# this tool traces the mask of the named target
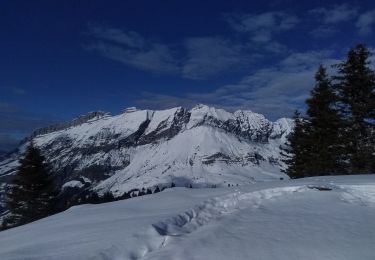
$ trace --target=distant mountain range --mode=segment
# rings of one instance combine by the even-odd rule
[[[281,171],[285,166],[280,157],[280,146],[284,145],[286,137],[293,129],[292,119],[282,118],[272,123],[262,115],[249,111],[239,110],[233,113],[203,105],[199,105],[189,110],[181,107],[158,111],[130,108],[115,116],[102,112],[92,112],[69,123],[54,125],[36,131],[12,154],[0,162],[0,180],[3,188],[15,172],[20,156],[31,139],[40,148],[53,168],[56,179],[63,190],[75,193],[84,190],[94,190],[100,193],[110,191],[116,196],[120,196],[125,192],[136,189],[162,187],[168,187],[173,183],[177,186],[208,187],[215,186],[232,186],[282,178],[289,178]]]

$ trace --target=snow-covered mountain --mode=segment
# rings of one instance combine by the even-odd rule
[[[31,137],[35,145],[41,148],[48,161],[53,167],[56,178],[63,189],[72,190],[92,189],[102,193],[110,191],[116,196],[120,196],[125,192],[135,189],[169,186],[173,183],[177,186],[209,187],[214,186],[234,186],[272,179],[287,178],[281,171],[284,166],[280,158],[280,145],[285,144],[285,139],[292,129],[292,120],[283,118],[272,123],[262,115],[248,111],[237,111],[233,113],[199,104],[190,110],[179,107],[160,111],[129,109],[124,110],[121,114],[113,116],[102,112],[94,112],[76,119],[71,123],[52,126],[34,132]],[[19,147],[19,152],[0,162],[0,177],[3,181],[14,173],[19,155],[24,149],[28,141]]]

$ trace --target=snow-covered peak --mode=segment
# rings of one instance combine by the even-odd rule
[[[155,131],[160,131],[169,127],[170,127],[174,119],[175,115],[177,112],[182,110],[184,108],[180,107],[179,107],[169,109],[165,110],[153,111],[152,110],[150,118],[150,122],[145,132],[146,135]]]
[[[256,113],[253,112],[249,110],[238,110],[234,112],[234,116],[235,116],[237,120],[241,122],[242,129],[248,130],[249,129],[268,129],[271,123],[270,121],[266,119],[263,115]]]
[[[172,182],[183,185],[191,183],[202,186],[216,185],[220,186],[235,185],[285,177],[280,171],[284,166],[279,154],[281,145],[285,142],[285,138],[293,128],[292,120],[286,118],[271,122],[261,115],[248,110],[240,110],[233,113],[204,105],[199,105],[189,110],[179,107],[163,110],[145,110],[129,109],[118,115],[112,116],[102,112],[94,112],[75,120],[70,124],[54,128],[49,128],[33,136],[34,144],[41,148],[47,160],[52,166],[61,186],[80,188],[77,180],[88,179],[80,189],[95,189],[101,192],[110,191],[118,195],[133,189],[151,188],[157,185],[168,186]],[[17,161],[15,156],[12,160],[0,162],[0,175],[13,174],[17,166]]]
[[[109,117],[111,116],[109,112],[99,111],[93,111],[79,116],[73,119],[72,121],[68,122],[64,122],[47,126],[42,128],[37,129],[33,131],[29,138],[31,138],[41,135],[43,135],[70,128],[71,127],[75,127],[88,122],[92,122],[103,118]],[[27,140],[28,138],[26,138],[26,142]]]
[[[263,115],[247,110],[237,110],[234,114],[223,109],[219,109],[203,105],[198,105],[190,110],[190,119],[186,129],[190,129],[199,126],[205,126],[214,127],[233,134],[245,139],[255,141],[267,142],[270,132],[271,132],[273,123],[266,119]]]
[[[189,122],[187,126],[188,129],[201,124],[205,122],[205,120],[209,119],[214,120],[225,122],[226,121],[234,118],[233,114],[222,109],[218,109],[213,107],[210,107],[206,105],[201,104],[194,107],[190,110],[190,114],[191,113]]]
[[[292,119],[288,118],[281,118],[279,119],[273,123],[273,127],[272,132],[270,135],[270,138],[274,139],[275,138],[280,138],[284,135],[284,139],[289,133],[291,133],[294,127],[294,122]]]
[[[130,107],[126,108],[121,112],[126,113],[130,113],[134,112],[138,110],[136,107]]]
[[[178,131],[182,131],[203,125],[218,128],[236,134],[240,134],[243,138],[258,139],[267,140],[272,129],[271,136],[276,136],[282,133],[291,131],[292,127],[292,123],[290,119],[282,118],[273,123],[266,119],[263,115],[247,110],[238,110],[233,113],[220,109],[200,104],[189,110],[179,107],[163,110],[139,110],[134,107],[126,108],[121,114],[114,116],[104,112],[91,112],[85,115],[78,117],[71,122],[66,124],[59,124],[43,128],[33,133],[32,137],[47,136],[43,139],[53,139],[57,136],[63,133],[68,136],[75,136],[82,140],[84,136],[88,137],[96,135],[104,131],[117,135],[123,136],[127,136],[137,131],[142,123],[143,130],[142,135],[155,134],[173,128],[174,134]]]
[[[237,118],[248,118],[246,119],[250,122],[251,121],[257,122],[264,121],[268,121],[262,114],[256,113],[250,110],[238,110],[234,112],[234,116]]]

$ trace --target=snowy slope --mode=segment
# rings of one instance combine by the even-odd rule
[[[156,194],[106,204],[77,206],[59,214],[24,226],[0,232],[0,258],[5,260],[26,259],[32,260],[79,259],[164,259],[195,260],[193,259],[218,260],[242,259],[285,260],[352,259],[371,260],[375,258],[375,176],[337,176],[301,179],[297,181],[273,181],[231,188],[201,189],[173,188]],[[328,188],[328,191],[320,191],[316,188]]]
[[[267,162],[260,161],[257,165],[255,154],[266,155],[273,158],[278,158],[278,150],[271,145],[244,142],[233,136],[219,130],[210,128],[206,126],[199,126],[190,131],[185,131],[172,139],[156,145],[150,144],[135,148],[129,166],[101,183],[96,188],[99,190],[109,188],[115,194],[121,195],[123,191],[129,190],[135,187],[152,187],[155,183],[155,179],[160,184],[167,185],[173,181],[177,186],[187,186],[191,183],[195,186],[227,185],[228,184],[234,185],[241,184],[252,183],[256,180],[270,180],[279,178],[281,176],[279,168],[275,167]]]
[[[237,111],[233,113],[203,105],[199,105],[189,110],[179,107],[160,111],[129,109],[118,115],[112,116],[103,112],[93,112],[76,120],[65,127],[60,125],[40,130],[32,135],[35,145],[41,147],[47,159],[53,166],[56,179],[62,187],[76,190],[95,190],[101,193],[111,190],[117,197],[130,190],[146,188],[153,189],[157,186],[169,186],[173,183],[179,186],[187,186],[191,185],[195,187],[239,185],[268,180],[287,178],[281,171],[284,165],[280,157],[280,145],[284,144],[286,136],[291,132],[292,124],[291,119],[281,119],[275,122],[269,121],[262,115],[248,111]],[[13,174],[17,163],[15,155],[12,160],[0,162],[0,179],[7,174]]]

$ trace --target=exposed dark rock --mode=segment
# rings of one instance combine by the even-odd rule
[[[112,119],[104,112],[93,112],[77,118],[70,122],[57,124],[36,130],[23,142],[27,142],[34,138],[38,140],[43,139],[40,143],[41,149],[48,162],[52,167],[56,183],[61,186],[72,180],[78,180],[85,184],[81,187],[68,187],[61,194],[64,198],[64,203],[73,204],[75,200],[82,199],[86,196],[90,196],[92,189],[100,182],[110,177],[117,171],[126,169],[131,162],[132,152],[142,145],[154,147],[166,140],[170,140],[180,133],[200,126],[210,126],[216,131],[229,133],[241,141],[265,144],[269,142],[273,128],[272,123],[258,115],[254,116],[256,123],[252,122],[251,112],[237,112],[228,120],[219,119],[209,113],[198,120],[196,125],[189,124],[193,110],[178,108],[172,113],[151,130],[147,131],[155,112],[144,112],[133,109],[125,111],[125,116],[130,114],[136,118],[132,126],[130,132],[122,132],[110,125],[103,126],[100,120]],[[202,158],[202,162],[206,167],[217,162],[228,164],[251,165],[258,165],[262,162],[268,162],[273,165],[277,165],[281,162],[279,158],[265,157],[256,152],[250,151],[240,157],[222,152],[207,155]],[[197,180],[187,178],[186,180],[172,179],[172,182],[161,181],[156,189],[154,182],[148,186],[145,182],[145,190],[134,189],[123,194],[123,196],[133,197],[147,193],[147,189],[155,192],[173,184],[178,186],[189,187],[194,183],[194,189],[197,185]],[[8,183],[17,166],[15,162],[21,154],[21,149],[2,157],[11,158],[6,160],[0,158],[0,182]],[[86,134],[84,131],[71,133],[69,129],[83,124],[88,124],[94,128],[99,127],[89,134],[83,143],[79,139]],[[186,160],[186,167],[193,167],[195,163],[200,163],[196,153],[192,152]],[[175,161],[169,165],[165,165],[160,171],[163,177],[168,176],[174,166]],[[147,172],[140,171],[131,178],[138,178]],[[1,209],[1,188],[0,190],[0,213]],[[117,124],[120,129],[123,125]],[[280,132],[280,137],[285,133]],[[148,171],[152,167],[146,167]],[[271,137],[276,139],[275,134]],[[146,163],[148,158],[144,158]],[[136,117],[138,112],[140,116]],[[209,186],[215,185],[210,183]]]

